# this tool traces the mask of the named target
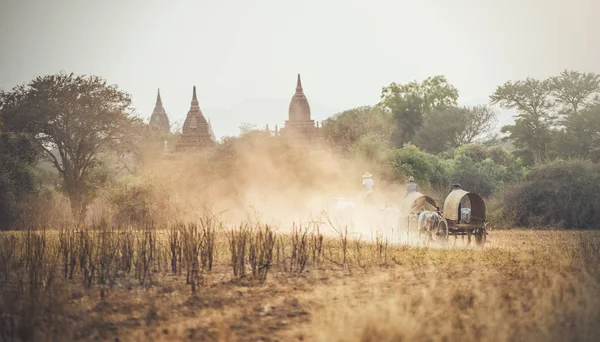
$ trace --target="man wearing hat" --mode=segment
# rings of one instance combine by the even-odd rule
[[[372,178],[372,174],[368,173],[370,172],[365,172],[362,177],[363,178],[362,182],[362,186],[365,192],[365,199],[368,200],[370,195],[373,193],[374,185],[374,181]]]
[[[413,176],[411,176],[408,178],[408,182],[406,185],[405,193],[405,197],[409,195],[410,193],[419,191],[418,190],[418,187]]]

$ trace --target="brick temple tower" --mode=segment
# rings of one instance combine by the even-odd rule
[[[181,150],[200,149],[205,147],[215,145],[214,135],[212,133],[212,129],[200,109],[196,93],[196,88],[194,85],[193,90],[193,96],[190,108],[182,128],[182,134],[181,138],[177,144],[176,150],[181,151]]]
[[[163,106],[160,94],[160,90],[158,90],[157,98],[154,110],[152,112],[149,124],[153,129],[160,133],[165,135],[170,132],[170,124],[169,119]]]
[[[284,128],[281,129],[281,136],[287,137],[304,138],[312,138],[316,132],[315,123],[311,118],[310,106],[304,93],[301,81],[300,74],[298,74],[296,91],[291,100],[289,107],[289,116],[285,123]]]

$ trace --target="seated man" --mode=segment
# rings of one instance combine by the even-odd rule
[[[374,179],[373,181],[372,176],[373,175],[368,172],[366,172],[363,176],[362,185],[364,192],[365,201],[370,201],[370,196],[372,195],[374,188]]]
[[[414,182],[415,180],[411,175],[408,179],[408,183],[406,185],[405,193],[405,197],[409,195],[410,193],[419,191],[418,190],[418,187],[416,183]]]

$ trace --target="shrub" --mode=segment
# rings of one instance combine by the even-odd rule
[[[516,182],[522,179],[524,174],[524,170],[517,160],[513,157],[503,148],[498,146],[488,148],[480,144],[463,145],[455,151],[452,161],[452,176],[453,180],[460,183],[464,189],[475,192],[483,196],[489,196],[500,191],[506,184]]]
[[[446,188],[450,185],[449,173],[446,164],[436,157],[423,151],[411,144],[406,144],[400,149],[394,150],[390,159],[390,163],[397,173],[406,176],[414,176],[422,187],[432,187],[437,189]]]
[[[168,218],[167,207],[168,198],[166,194],[160,193],[156,187],[150,184],[140,183],[141,184],[126,185],[117,189],[109,195],[109,201],[115,211],[115,218],[117,222],[138,223],[143,223],[152,220],[157,222],[161,222]]]
[[[9,134],[0,134],[0,229],[7,229],[12,227],[19,217],[22,211],[24,198],[33,193],[36,189],[36,185],[34,171],[32,166],[36,159],[36,153],[34,148],[30,142],[23,138]]]
[[[600,221],[600,165],[587,161],[576,160],[572,161],[558,161],[535,167],[531,172],[526,181],[514,188],[513,192],[507,192],[504,202],[505,212],[510,212],[515,217],[515,224],[522,226],[556,226],[566,228],[597,228]]]

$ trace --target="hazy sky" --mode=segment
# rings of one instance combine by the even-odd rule
[[[311,104],[334,109],[342,109],[377,103],[382,87],[392,82],[409,82],[442,73],[459,89],[461,104],[484,104],[496,86],[510,79],[553,76],[566,68],[589,72],[600,72],[600,0],[431,0],[410,1],[346,0],[242,0],[238,1],[68,0],[0,0],[0,88],[9,89],[37,76],[62,71],[100,75],[132,94],[138,114],[148,119],[154,106],[157,88],[161,89],[164,106],[172,121],[182,121],[189,108],[192,86],[197,86],[200,105],[207,116],[220,123],[215,129],[217,136],[236,130],[241,122],[262,122],[261,113],[255,109],[223,118],[212,117],[209,108],[228,109],[243,101],[251,99],[290,99],[295,90],[296,73],[301,73],[306,94]],[[282,105],[280,123],[287,118],[287,105]],[[507,114],[500,123],[511,121]]]

